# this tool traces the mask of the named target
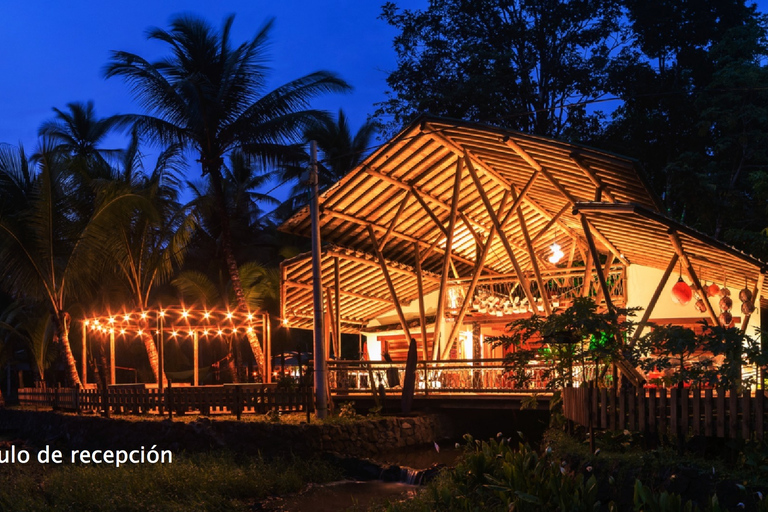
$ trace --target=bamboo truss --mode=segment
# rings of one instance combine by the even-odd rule
[[[422,356],[428,356],[426,318],[434,318],[432,358],[448,357],[464,319],[477,320],[479,314],[472,302],[473,291],[502,283],[528,303],[530,311],[546,315],[576,296],[594,296],[603,306],[623,305],[627,288],[623,280],[628,266],[635,263],[665,271],[647,306],[640,326],[647,323],[673,268],[679,260],[702,298],[702,280],[740,282],[745,279],[754,284],[755,296],[764,295],[766,264],[664,217],[658,200],[649,190],[632,160],[592,149],[482,125],[425,117],[414,122],[323,194],[320,228],[325,245],[322,252],[323,289],[329,290],[334,334],[358,332],[382,314],[392,315],[404,333],[419,332]],[[311,327],[311,283],[306,254],[282,263],[281,313],[288,326]],[[455,283],[462,283],[464,295],[458,309],[449,313],[455,323],[444,329],[446,294]],[[309,215],[306,209],[294,214],[280,229],[300,236],[309,234]],[[549,262],[550,246],[556,240],[568,259],[556,265]],[[706,300],[709,320],[718,319],[711,304]],[[434,309],[428,310],[424,297],[430,297]]]

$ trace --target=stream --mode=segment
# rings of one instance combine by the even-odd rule
[[[303,492],[283,498],[277,509],[286,512],[334,512],[348,510],[367,510],[371,505],[388,501],[409,499],[415,495],[424,479],[434,475],[439,467],[453,466],[462,450],[455,448],[453,442],[446,441],[439,446],[439,452],[432,446],[412,447],[384,453],[376,457],[375,463],[382,467],[377,480],[344,480],[321,485],[310,485]]]

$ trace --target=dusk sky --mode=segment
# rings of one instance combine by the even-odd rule
[[[269,89],[318,69],[335,71],[353,85],[355,91],[347,95],[329,95],[316,102],[315,106],[335,112],[340,106],[347,112],[355,129],[373,112],[375,103],[384,99],[386,73],[395,67],[395,57],[391,42],[397,31],[378,18],[383,0],[282,1],[250,0],[187,1],[141,0],[110,2],[91,0],[50,1],[28,0],[20,2],[3,1],[0,22],[0,141],[13,144],[23,143],[28,153],[35,149],[39,125],[53,116],[52,107],[64,109],[68,102],[94,100],[98,116],[139,111],[126,86],[119,78],[105,80],[102,75],[111,50],[127,50],[153,60],[167,52],[162,43],[146,41],[145,32],[151,26],[166,28],[171,15],[186,12],[200,14],[218,28],[227,14],[236,13],[232,41],[238,44],[253,36],[266,19],[277,18],[271,39]],[[398,0],[398,6],[410,8],[425,8],[429,0]],[[768,0],[757,3],[764,12]]]
[[[313,71],[322,69],[336,72],[353,85],[354,92],[344,95],[329,95],[314,103],[317,107],[333,111],[344,108],[355,130],[374,109],[373,103],[384,99],[386,74],[396,65],[391,42],[397,31],[378,18],[383,0],[284,1],[248,0],[189,1],[133,0],[126,2],[109,2],[90,0],[51,1],[29,0],[21,2],[3,1],[0,21],[0,142],[24,145],[28,152],[34,151],[39,125],[53,116],[52,107],[64,109],[69,102],[94,100],[98,116],[139,111],[126,86],[119,78],[103,79],[103,71],[111,50],[126,50],[154,60],[168,52],[162,43],[146,40],[145,32],[151,26],[166,28],[172,15],[186,12],[201,15],[218,28],[226,15],[236,13],[232,41],[238,44],[252,37],[267,19],[277,19],[271,36],[269,89]],[[421,8],[427,6],[427,0],[403,0],[398,5]]]

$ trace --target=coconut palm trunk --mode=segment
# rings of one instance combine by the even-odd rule
[[[78,373],[76,361],[72,352],[69,340],[69,333],[71,321],[70,315],[64,311],[59,311],[55,316],[56,340],[59,347],[62,359],[66,366],[67,381],[68,385],[76,387],[83,387]]]
[[[249,311],[240,276],[239,268],[233,252],[231,229],[224,196],[220,167],[205,169],[210,175],[212,185],[214,190],[216,207],[220,219],[221,235],[221,245],[227,271],[229,275],[232,288],[235,295],[238,311],[248,314]],[[264,353],[260,342],[256,334],[252,331],[246,331],[247,338],[256,362],[257,380],[263,380],[264,374]]]
[[[152,369],[155,380],[158,384],[160,381],[159,354],[150,330],[144,325],[142,329],[141,339],[143,343],[148,356],[149,362]],[[163,385],[167,388],[167,377],[163,374]]]

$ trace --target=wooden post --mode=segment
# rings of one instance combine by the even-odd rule
[[[444,347],[441,350],[440,358],[445,359],[449,356],[452,346],[458,334],[469,306],[472,302],[476,286],[480,278],[497,230],[495,224],[491,229],[487,239],[477,260],[472,279],[459,312],[455,320],[454,325]],[[509,194],[505,193],[501,203],[500,210],[503,210]]]
[[[458,156],[456,164],[456,169],[451,209],[449,217],[449,227],[446,236],[446,246],[440,279],[440,283],[436,313],[433,341],[433,349],[432,359],[438,359],[440,352],[441,337],[444,323],[444,318],[445,298],[446,294],[449,269],[451,261],[451,255],[453,243],[460,191],[462,169],[462,159]]]
[[[110,329],[110,335],[109,339],[110,347],[110,384],[116,384],[116,378],[115,355],[115,342],[114,329]]]
[[[317,166],[317,145],[316,141],[311,141],[310,146],[311,163],[310,168],[311,205],[312,245],[313,287],[314,311],[313,321],[314,333],[314,381],[316,397],[316,414],[319,419],[326,419],[328,412],[328,397],[326,383],[326,357],[323,339],[323,311],[320,242],[319,209]]]
[[[421,330],[422,342],[423,358],[425,361],[429,359],[426,323],[425,309],[423,288],[422,271],[420,257],[419,244],[415,241],[413,244],[414,249],[418,295],[418,301]]]
[[[193,386],[199,386],[199,343],[198,332],[195,330],[192,337],[193,343]]]
[[[340,273],[339,258],[334,256],[334,273],[335,297],[334,311],[335,315],[334,322],[335,328],[336,354],[337,359],[342,360],[341,347],[341,323],[340,300]]]
[[[82,350],[81,373],[81,379],[84,390],[87,383],[87,326],[85,320],[82,323]],[[9,397],[10,395],[10,387],[9,389]]]
[[[271,336],[271,326],[269,313],[265,313],[262,317],[264,327],[265,353],[266,351],[265,366],[266,368],[265,383],[272,383],[272,370],[271,347],[272,343]],[[301,352],[298,351],[299,358],[298,362],[300,381],[304,379],[301,379]]]

